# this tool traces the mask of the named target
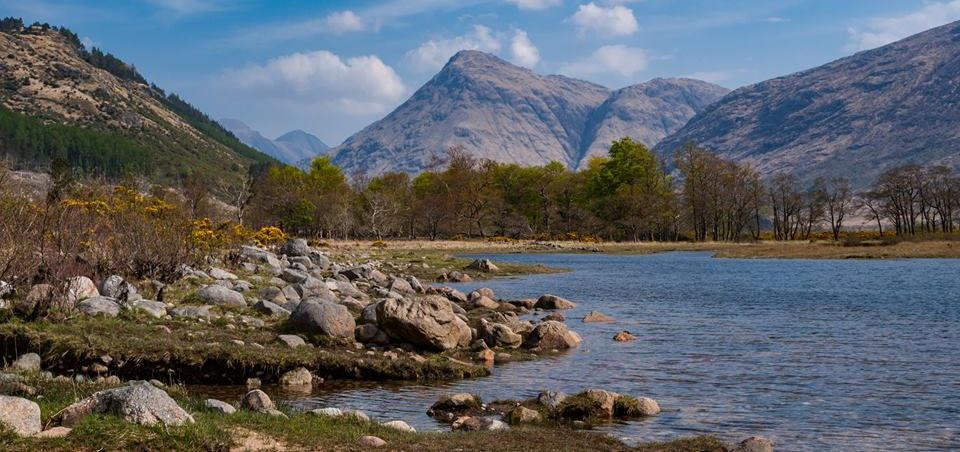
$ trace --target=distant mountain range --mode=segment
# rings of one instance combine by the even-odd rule
[[[0,46],[5,56],[0,63],[0,156],[10,159],[15,166],[27,169],[46,170],[53,159],[63,158],[80,170],[116,177],[134,174],[146,176],[154,181],[175,182],[197,170],[212,178],[237,181],[247,166],[260,162],[275,162],[272,158],[242,143],[214,121],[182,99],[147,82],[133,66],[95,48],[86,49],[76,34],[67,29],[41,24],[26,26],[17,18],[0,19]]]
[[[863,52],[808,70],[738,89],[697,115],[676,133],[660,142],[655,150],[666,157],[685,142],[693,141],[726,158],[751,162],[766,176],[781,171],[794,173],[803,179],[839,176],[847,177],[858,187],[869,185],[884,169],[903,164],[941,164],[955,168],[960,167],[960,22],[954,22],[879,48]]]
[[[580,167],[589,157],[605,154],[612,141],[628,135],[650,146],[681,127],[698,112],[728,92],[725,88],[699,81],[686,79],[658,79],[612,92],[606,88],[589,82],[556,75],[542,76],[483,52],[464,50],[454,55],[442,70],[399,107],[384,118],[367,127],[330,151],[334,161],[348,172],[382,173],[388,171],[419,172],[450,147],[457,146],[478,157],[525,165],[542,165],[556,160],[572,168]]]
[[[315,157],[325,153],[330,147],[315,136],[301,130],[295,130],[282,135],[274,140],[269,139],[240,120],[228,118],[219,119],[219,123],[229,130],[244,143],[285,163],[296,165],[310,161]]]

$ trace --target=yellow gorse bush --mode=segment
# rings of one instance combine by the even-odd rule
[[[281,228],[274,226],[267,226],[269,227],[264,227],[257,231],[253,236],[253,240],[260,246],[269,246],[279,244],[287,240],[288,236]]]

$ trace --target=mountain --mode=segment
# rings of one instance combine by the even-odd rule
[[[679,131],[661,142],[655,150],[666,157],[687,141],[695,142],[726,158],[752,162],[765,176],[780,171],[793,172],[806,181],[816,177],[846,176],[858,187],[868,185],[885,169],[906,163],[941,164],[957,168],[960,163],[960,21],[875,49],[861,52],[816,68],[763,82],[736,90],[695,117]]]
[[[698,89],[708,84],[695,84],[684,81],[650,81],[649,92],[663,98],[645,99],[645,90],[612,92],[606,88],[589,82],[556,75],[542,76],[483,52],[464,50],[454,55],[443,69],[393,112],[349,138],[341,145],[330,151],[336,163],[351,172],[381,173],[387,171],[417,172],[428,166],[449,147],[458,146],[478,157],[525,165],[542,165],[556,160],[572,168],[577,167],[588,152],[610,137],[611,131],[623,131],[644,141],[672,131],[674,117],[693,116],[698,110],[703,98],[718,97],[724,89],[710,85],[704,94]],[[691,95],[669,93],[668,85],[676,83],[697,93]],[[621,99],[610,103],[604,111],[598,111],[614,94]],[[661,118],[656,115],[659,108],[665,109]],[[630,117],[643,119],[627,123]]]
[[[117,178],[132,174],[144,175],[155,181],[173,182],[197,170],[212,178],[238,179],[247,166],[260,162],[271,162],[275,160],[243,144],[225,129],[175,94],[168,95],[156,86],[149,85],[133,66],[95,48],[87,50],[75,34],[66,29],[37,24],[25,28],[19,19],[0,19],[0,48],[4,49],[0,63],[0,154],[19,167],[45,169],[54,158],[63,158],[79,169]]]
[[[586,153],[582,161],[595,156],[605,156],[612,142],[627,136],[652,147],[668,135],[680,129],[693,116],[721,98],[730,91],[725,88],[698,80],[686,79],[666,79],[658,78],[648,82],[626,87],[614,92],[592,113],[584,141]]]
[[[301,130],[291,131],[273,140],[267,138],[238,119],[225,118],[218,121],[244,143],[287,164],[297,165],[304,161],[309,161],[318,155],[324,154],[329,147],[317,137]]]

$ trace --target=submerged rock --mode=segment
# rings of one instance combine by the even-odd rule
[[[465,268],[471,270],[475,270],[485,272],[498,272],[501,270],[493,262],[488,259],[476,259],[470,264]]]
[[[621,331],[614,336],[612,340],[619,342],[627,342],[636,340],[636,337],[628,331]]]
[[[613,317],[594,310],[589,312],[583,319],[583,323],[606,323],[616,321]]]
[[[733,450],[733,452],[774,452],[774,443],[769,439],[758,436],[754,436],[741,441]]]

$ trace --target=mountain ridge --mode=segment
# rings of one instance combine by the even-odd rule
[[[387,171],[417,172],[429,166],[449,147],[458,146],[475,156],[503,162],[525,165],[542,165],[556,160],[574,169],[585,160],[585,154],[594,143],[585,144],[592,116],[615,92],[597,84],[560,75],[539,75],[529,69],[516,66],[488,53],[465,50],[454,55],[440,71],[394,111],[355,134],[330,151],[335,163],[349,172],[381,173]],[[692,106],[684,105],[676,115],[692,116],[698,106],[717,100],[727,89],[701,82],[693,90],[709,86],[702,94],[709,99]],[[664,135],[635,129],[647,126],[634,124],[621,128],[642,142],[648,137]],[[617,138],[602,134],[595,139],[612,141]],[[627,109],[638,106],[636,102],[624,102]]]
[[[285,163],[297,166],[302,162],[311,160],[316,156],[324,154],[330,148],[323,141],[313,135],[301,130],[290,131],[274,139],[267,138],[239,119],[231,118],[221,118],[218,122],[226,128],[245,144],[252,147]]]

